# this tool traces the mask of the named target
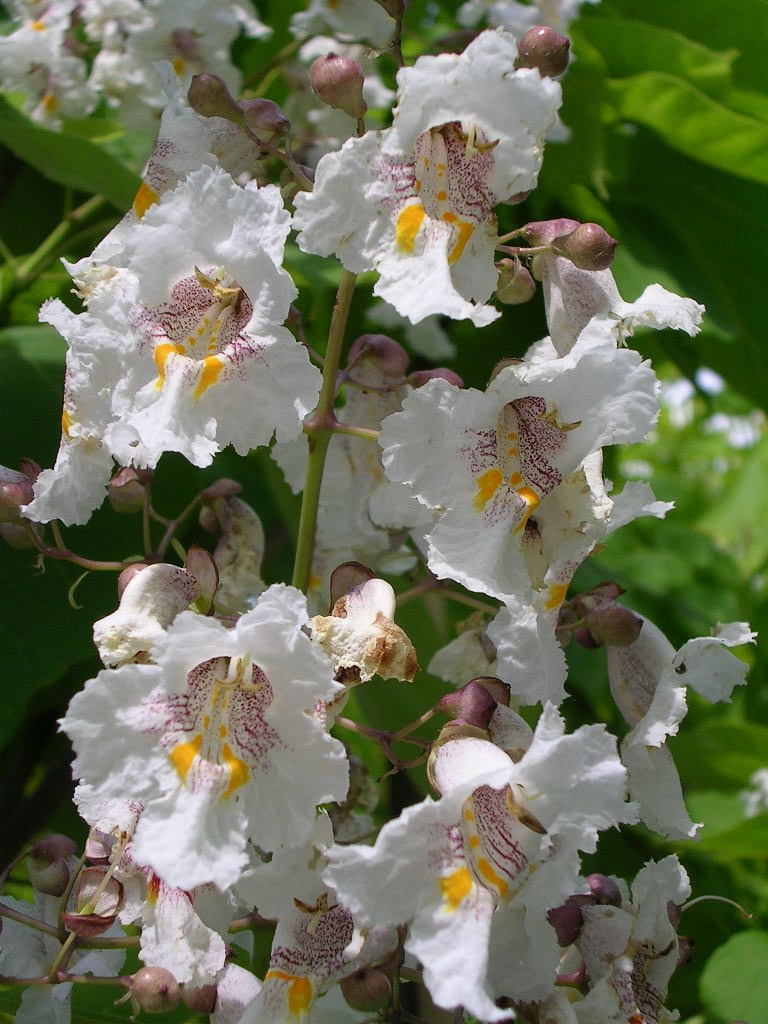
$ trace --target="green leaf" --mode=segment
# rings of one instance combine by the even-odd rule
[[[666,73],[646,72],[621,80],[613,80],[608,83],[608,94],[619,118],[643,125],[658,133],[669,145],[701,162],[755,182],[768,183],[768,124],[730,109],[681,79]]]
[[[768,931],[749,931],[733,936],[710,957],[703,970],[700,987],[701,998],[707,1009],[720,1021],[732,1021],[738,1018],[753,1024],[768,1024],[768,941]]]
[[[140,183],[140,177],[126,168],[100,147],[83,138],[73,139],[65,133],[51,131],[36,124],[17,111],[0,96],[0,141],[20,158],[33,166],[50,180],[88,194],[100,194],[120,210],[129,209]]]
[[[768,728],[748,722],[743,723],[728,721],[709,720],[692,730],[684,730],[674,741],[674,756],[688,784],[697,788],[709,790],[714,789],[733,790],[745,787],[752,773],[766,764],[766,752],[768,748]]]

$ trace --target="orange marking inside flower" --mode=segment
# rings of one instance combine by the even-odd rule
[[[478,835],[474,834],[470,838],[469,842],[471,848],[476,849],[480,844],[480,839]]]
[[[510,485],[515,486],[521,483],[523,479],[522,474],[518,472],[514,472],[510,477]]]
[[[447,192],[444,190],[439,190],[436,195],[437,200],[443,202],[447,199]]]
[[[309,1012],[313,997],[311,981],[305,977],[295,976],[283,971],[270,969],[264,977],[265,986],[270,979],[287,982],[287,997],[288,1009],[292,1017],[300,1019]]]
[[[490,862],[485,858],[482,857],[477,860],[477,869],[492,889],[493,888],[501,897],[505,894],[508,888],[508,884],[494,869]]]
[[[245,762],[238,758],[234,753],[228,744],[224,744],[222,750],[223,759],[230,772],[230,778],[228,786],[223,795],[227,799],[235,790],[247,782],[249,776],[248,767]]]
[[[143,180],[136,194],[132,204],[134,212],[140,220],[149,208],[158,201],[159,197],[158,193]]]
[[[175,73],[180,77],[183,75],[185,67],[185,63],[182,57],[176,57],[172,62]]]
[[[474,498],[474,502],[475,506],[478,510],[482,510],[494,495],[503,481],[503,475],[501,471],[498,467],[494,467],[479,476],[476,481],[478,488],[478,492]]]
[[[536,493],[529,486],[523,486],[516,489],[515,493],[526,503],[527,507],[525,510],[521,521],[513,532],[516,533],[523,529],[529,518],[540,503],[540,499]]]
[[[36,20],[31,24],[31,28],[35,31],[42,32],[40,31],[45,31],[47,27],[44,21],[40,20]]]
[[[561,605],[565,597],[569,585],[567,584],[552,584],[549,588],[549,596],[544,605],[545,610],[553,610]]]
[[[66,408],[63,408],[61,422],[62,432],[67,440],[71,440],[71,433],[72,419],[69,412]]]
[[[168,756],[179,775],[185,781],[194,761],[199,754],[202,743],[202,735],[197,735],[191,740],[180,743],[173,747]]]
[[[172,355],[184,355],[184,347],[181,345],[177,345],[170,343],[163,343],[156,346],[154,353],[154,360],[158,368],[158,380],[155,385],[158,389],[162,388],[165,378],[165,365],[168,359]]]
[[[58,107],[58,98],[52,93],[46,92],[41,101],[42,105],[49,114],[53,114]]]
[[[398,247],[408,253],[413,253],[416,238],[425,216],[425,211],[421,203],[417,202],[406,206],[398,215],[395,228],[395,240]]]
[[[216,382],[224,367],[224,362],[217,356],[208,356],[203,361],[203,369],[199,380],[194,392],[194,397],[197,398],[206,390]]]
[[[464,866],[438,881],[444,897],[451,911],[455,911],[460,904],[470,892],[472,887],[472,879],[468,868]]]

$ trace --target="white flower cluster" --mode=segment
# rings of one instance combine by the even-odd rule
[[[687,877],[674,856],[645,866],[631,888],[608,879],[604,898],[582,876],[582,855],[594,853],[601,831],[641,821],[666,837],[694,835],[667,740],[684,716],[687,685],[711,701],[727,700],[747,669],[727,648],[754,640],[746,623],[732,623],[675,651],[656,625],[636,617],[606,638],[611,694],[630,729],[620,746],[602,722],[569,730],[558,706],[566,697],[567,667],[562,644],[568,589],[575,571],[609,534],[640,515],[662,517],[669,508],[641,484],[615,494],[603,475],[603,448],[644,440],[658,416],[658,383],[649,362],[624,344],[638,325],[697,332],[703,308],[654,284],[634,304],[622,300],[609,269],[579,270],[567,257],[539,248],[530,268],[543,284],[550,335],[498,370],[486,389],[466,388],[451,372],[409,373],[405,351],[381,334],[357,338],[339,375],[327,350],[322,374],[285,325],[297,288],[282,263],[290,229],[304,252],[337,256],[348,272],[377,271],[375,293],[414,323],[436,314],[482,326],[502,315],[490,301],[498,283],[496,207],[534,189],[561,87],[532,68],[515,69],[516,41],[502,29],[479,34],[460,55],[425,56],[399,71],[393,125],[354,137],[320,159],[313,190],[297,194],[293,219],[278,188],[240,174],[260,153],[234,123],[192,113],[170,75],[161,135],[134,207],[88,258],[68,267],[86,307],[78,314],[52,299],[40,313],[68,342],[61,445],[55,466],[39,474],[24,515],[37,523],[84,524],[103,499],[115,465],[138,473],[155,468],[166,451],[204,468],[228,444],[241,456],[277,438],[276,458],[297,491],[314,464],[298,435],[333,431],[322,484],[310,591],[331,587],[332,614],[311,616],[300,589],[262,581],[261,561],[270,544],[254,512],[230,491],[206,492],[204,520],[222,535],[211,559],[189,552],[184,569],[156,559],[126,583],[118,610],[95,624],[94,637],[105,668],[74,697],[60,725],[75,745],[76,806],[92,830],[90,858],[121,884],[120,921],[140,928],[140,956],[146,967],[167,970],[186,991],[218,986],[212,1021],[248,1024],[365,1019],[368,983],[385,992],[406,953],[439,1008],[464,1008],[482,1021],[659,1022],[681,944],[667,910],[689,896]],[[412,569],[419,558],[443,587],[448,580],[490,601],[495,611],[434,657],[431,670],[460,688],[443,699],[454,720],[429,742],[428,775],[435,793],[383,824],[373,844],[338,842],[332,823],[368,800],[351,785],[349,752],[334,734],[351,689],[376,675],[410,681],[418,671],[417,652],[395,620],[396,593],[370,571]],[[137,95],[152,108],[145,63],[174,45],[185,67],[200,58],[216,69],[236,31],[262,31],[236,4],[84,1],[77,6],[87,39],[100,47],[82,97]],[[268,970],[262,980],[226,960],[230,926],[253,913],[276,925]],[[25,32],[56,40],[50,54],[62,54],[75,3],[40,3],[31,22],[1,43],[8,68]],[[65,111],[79,73],[50,59],[43,67],[42,107]],[[313,2],[294,29],[308,32],[315,19],[356,5]],[[362,727],[388,751],[409,735]],[[534,729],[512,708],[541,705]],[[559,924],[563,907],[579,911],[570,932]],[[53,954],[40,948],[28,956],[45,971]],[[582,983],[563,995],[567,972],[580,970]],[[607,598],[601,614],[627,621]],[[333,411],[333,394],[344,386],[346,403]],[[328,391],[332,405],[311,416]]]

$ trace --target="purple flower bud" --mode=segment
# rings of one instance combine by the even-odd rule
[[[242,485],[230,478],[220,478],[203,490],[203,497],[205,501],[211,501],[222,498],[234,497],[242,492]]]
[[[504,304],[518,305],[527,302],[534,296],[536,289],[535,283],[529,271],[517,260],[505,258],[496,264],[499,274],[496,290],[496,298]]]
[[[142,477],[138,471],[131,467],[124,467],[117,471],[110,481],[108,489],[108,500],[114,511],[120,514],[134,514],[140,511],[143,506],[146,492]]]
[[[204,72],[192,77],[187,96],[190,107],[197,113],[205,117],[220,117],[239,125],[243,125],[244,115],[222,78],[210,72]]]
[[[555,77],[562,74],[567,69],[569,58],[570,40],[549,26],[534,26],[523,35],[518,45],[518,55],[514,68],[537,68],[543,77]]]
[[[21,550],[36,546],[27,527],[9,523],[0,523],[0,538],[10,547],[17,550]]]
[[[180,988],[173,974],[165,968],[157,967],[143,967],[132,977],[130,991],[131,1001],[137,1005],[143,1011],[150,1014],[158,1014],[168,1012],[177,1006],[181,998]]]
[[[453,370],[443,367],[413,371],[407,378],[409,384],[415,388],[419,388],[425,384],[430,380],[438,378],[443,379],[461,389],[464,385],[463,381]]]
[[[352,367],[364,358],[374,363],[379,371],[389,377],[396,379],[402,378],[405,374],[408,364],[408,355],[401,345],[393,339],[383,334],[364,334],[355,339],[350,348],[348,359],[348,366]]]
[[[611,905],[617,907],[621,907],[622,903],[622,899],[620,891],[615,881],[609,877],[599,873],[594,873],[587,876],[587,882],[592,894],[600,904]]]
[[[435,706],[436,710],[452,715],[455,723],[469,724],[481,729],[487,729],[498,702],[490,690],[479,680],[474,680],[457,690],[444,695]]]
[[[361,93],[364,81],[364,73],[361,66],[354,60],[330,53],[316,59],[312,64],[309,71],[311,87],[316,96],[327,105],[342,110],[350,116],[356,119],[362,118],[368,108]]]
[[[0,523],[23,526],[24,521],[19,508],[33,501],[33,479],[23,472],[19,472],[0,466]]]
[[[358,971],[343,979],[340,983],[341,992],[348,1006],[358,1011],[371,1013],[384,1008],[389,1004],[392,993],[390,980],[379,968],[371,968]]]
[[[271,100],[264,98],[252,98],[239,101],[237,105],[249,130],[261,138],[271,139],[276,136],[286,135],[290,130],[290,122],[278,104]]]
[[[53,896],[59,896],[65,891],[71,874],[66,860],[77,851],[76,843],[68,837],[61,834],[52,834],[34,844],[30,849],[27,861],[27,870],[30,881],[35,889],[42,893]]]
[[[580,225],[571,232],[556,238],[551,242],[554,254],[568,258],[577,268],[589,271],[598,271],[608,269],[613,262],[617,243],[600,225],[593,223],[585,223]]]
[[[527,223],[522,230],[522,235],[529,244],[534,246],[549,245],[554,239],[574,231],[579,225],[578,221],[567,218],[559,218],[553,220]]]
[[[576,941],[580,933],[583,923],[581,905],[570,897],[562,906],[551,909],[547,912],[548,922],[556,932],[558,944],[562,947],[567,947]]]

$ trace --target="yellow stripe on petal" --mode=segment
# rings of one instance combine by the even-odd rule
[[[415,241],[425,216],[425,210],[419,201],[405,207],[398,215],[395,228],[395,240],[398,247],[408,253],[412,253],[415,246]]]
[[[203,361],[203,369],[199,380],[194,392],[194,397],[198,398],[211,386],[215,383],[224,368],[224,362],[219,356],[208,356]]]
[[[481,511],[491,499],[496,492],[503,481],[503,475],[501,471],[498,467],[494,467],[479,476],[476,480],[478,491],[474,498],[475,507]]]
[[[159,197],[158,193],[153,189],[143,180],[135,196],[132,204],[134,212],[140,220],[149,208],[158,201]]]
[[[476,862],[476,866],[478,871],[482,876],[488,886],[496,892],[500,896],[504,896],[508,888],[508,884],[494,869],[490,862],[485,857],[480,857]]]
[[[296,976],[280,970],[269,970],[265,976],[264,981],[265,986],[269,980],[274,980],[287,982],[287,1002],[289,1012],[293,1018],[300,1020],[305,1019],[313,1000],[313,994],[311,982],[307,977]]]
[[[67,440],[71,440],[71,436],[72,418],[69,412],[66,408],[63,408],[61,421],[62,433]]]
[[[168,755],[171,762],[181,778],[185,781],[194,761],[198,755],[202,744],[202,735],[197,735],[191,740],[180,743],[171,749]]]
[[[532,513],[533,513],[540,503],[540,498],[529,486],[524,486],[516,489],[515,493],[524,501],[527,506],[520,522],[513,532],[516,533],[523,529]]]
[[[549,588],[549,596],[544,604],[545,610],[553,610],[559,607],[562,603],[565,597],[569,585],[568,584],[552,584]]]
[[[471,875],[467,867],[463,866],[447,876],[439,879],[439,883],[445,900],[450,910],[454,912],[472,890],[472,880]]]
[[[158,378],[156,385],[157,390],[162,389],[165,379],[165,365],[168,359],[172,355],[184,355],[184,347],[181,345],[176,345],[169,343],[163,343],[157,345],[154,352],[154,360],[158,368]]]
[[[458,237],[448,256],[448,261],[451,265],[457,262],[461,257],[465,248],[471,237],[475,227],[470,222],[462,221],[458,221],[455,225],[458,231]]]
[[[230,778],[228,786],[223,795],[224,799],[228,797],[238,788],[243,785],[248,781],[249,773],[248,767],[245,762],[236,756],[228,744],[224,744],[222,748],[222,754],[224,761],[230,772]]]

